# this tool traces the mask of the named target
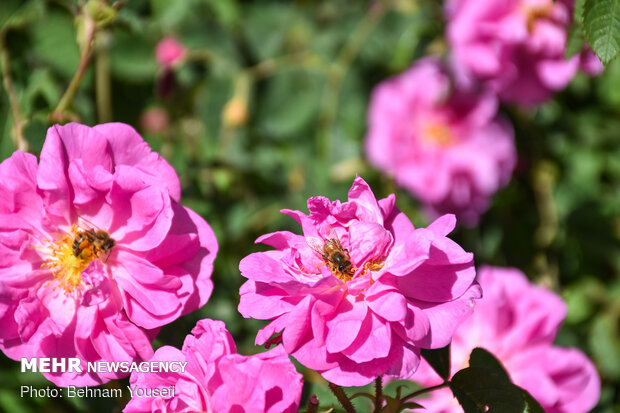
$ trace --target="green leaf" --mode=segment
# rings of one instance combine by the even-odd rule
[[[46,136],[47,124],[44,120],[40,119],[29,119],[23,129],[23,134],[29,145],[31,149],[34,153],[40,153]]]
[[[620,60],[615,60],[606,67],[605,71],[599,78],[596,84],[597,94],[601,101],[611,106],[615,109],[620,108]]]
[[[401,393],[406,392],[410,392],[414,390],[420,389],[421,387],[415,383],[409,380],[394,380],[389,382],[384,386],[383,390],[384,396],[393,396],[396,398],[401,398]]]
[[[589,43],[591,48],[598,56],[605,65],[615,58],[620,50],[620,0],[586,0],[584,11],[583,27],[586,39]]]
[[[574,22],[568,29],[568,36],[565,55],[565,58],[568,59],[582,51],[584,47],[585,41],[581,28],[578,23]]]
[[[417,403],[413,402],[407,402],[403,404],[398,408],[397,413],[399,413],[404,411],[407,409],[423,409],[425,408],[421,405]]]
[[[594,321],[590,335],[590,346],[602,373],[616,380],[620,379],[620,315],[617,311],[608,313],[600,314]]]
[[[50,110],[57,104],[60,99],[62,91],[57,80],[53,75],[51,70],[47,69],[38,69],[30,74],[27,85],[22,98],[25,116],[31,116],[36,111],[41,109]],[[47,106],[42,108],[44,102]]]
[[[320,76],[301,70],[295,70],[280,74],[270,80],[263,100],[258,108],[259,127],[265,135],[275,138],[281,138],[290,137],[298,133],[304,127],[310,125],[312,121],[316,119],[321,99],[324,79]]]
[[[524,413],[526,406],[524,398],[521,393],[520,389],[515,386],[502,374],[484,367],[469,367],[456,373],[453,377],[450,383],[450,388],[466,413]]]
[[[18,412],[16,411],[27,413],[35,411],[26,404],[26,400],[18,396],[18,392],[7,389],[2,389],[0,392],[0,407],[2,411],[11,412]]]
[[[509,375],[499,361],[489,352],[482,348],[478,347],[473,349],[470,355],[469,362],[470,367],[479,367],[488,369],[494,373],[502,377],[502,379],[510,382]]]
[[[181,27],[192,15],[193,9],[197,9],[196,1],[192,0],[177,1],[159,0],[151,0],[150,3],[154,18],[159,22],[164,32],[170,32],[176,27]]]
[[[44,16],[45,9],[45,3],[41,0],[31,0],[27,1],[19,0],[2,0],[2,5],[0,8],[0,29],[4,30],[18,28],[37,20]]]
[[[56,11],[50,11],[46,15],[38,24],[31,27],[32,45],[33,43],[32,51],[35,56],[51,66],[57,72],[67,79],[70,79],[77,68],[80,57],[78,46],[76,42],[76,32],[73,17],[67,13]],[[88,83],[88,79],[83,79],[83,84]]]
[[[538,405],[533,398],[522,389],[512,383],[508,374],[499,361],[489,352],[481,348],[476,348],[471,352],[469,361],[471,366],[458,372],[452,377],[450,388],[466,413],[481,413],[485,412],[494,413],[524,413],[528,412],[539,413]]]
[[[257,60],[263,60],[274,57],[281,54],[286,38],[287,29],[294,18],[292,7],[288,7],[284,4],[266,3],[251,4],[244,10],[245,14],[243,22],[243,30],[250,51]]]
[[[227,26],[231,27],[238,22],[239,22],[241,14],[241,9],[239,5],[236,0],[227,1],[211,0],[205,0],[206,4],[212,9],[216,16],[218,21]]]
[[[521,388],[517,387],[521,390],[523,398],[524,398],[526,405],[524,412],[529,413],[545,413],[545,411],[539,403],[525,390]]]
[[[439,376],[445,380],[449,379],[450,375],[450,345],[449,345],[439,349],[430,350],[428,349],[422,349],[421,353],[423,358],[427,361]]]
[[[154,47],[145,40],[144,37],[129,33],[127,30],[119,29],[114,31],[114,43],[110,50],[111,71],[114,77],[131,82],[152,82],[157,71],[157,66],[155,58]]]
[[[413,402],[408,402],[401,404],[401,402],[398,398],[394,398],[389,396],[384,396],[385,408],[381,411],[388,413],[399,413],[404,411],[407,409],[424,409],[423,405]]]
[[[574,22],[578,24],[578,25],[582,25],[583,23],[583,19],[585,0],[576,0],[574,8],[573,17]]]
[[[376,398],[372,395],[368,393],[364,392],[358,392],[349,397],[350,400],[354,400],[356,398],[360,397],[364,397],[368,399],[373,403],[374,403],[375,399]]]

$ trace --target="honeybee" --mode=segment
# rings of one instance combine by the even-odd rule
[[[73,254],[77,257],[83,257],[86,255],[91,255],[97,258],[100,258],[109,253],[114,246],[115,242],[106,231],[100,229],[96,230],[91,228],[80,230],[76,233],[72,246]]]
[[[324,259],[329,270],[338,278],[344,281],[349,281],[352,279],[355,272],[355,268],[351,263],[348,249],[343,248],[340,243],[339,239],[336,237],[327,239],[323,242],[317,238],[311,238],[307,240],[308,245]]]

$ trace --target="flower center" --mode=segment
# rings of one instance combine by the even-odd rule
[[[422,132],[422,136],[425,141],[435,146],[447,147],[453,144],[455,139],[449,127],[444,123],[435,121],[431,121],[425,125]]]
[[[372,272],[376,272],[382,269],[385,263],[384,260],[379,259],[376,259],[368,261],[364,264],[364,268],[365,272],[367,270]]]
[[[91,239],[83,234],[90,234],[90,232],[80,229],[77,225],[73,225],[68,234],[59,240],[51,243],[50,247],[51,251],[50,255],[41,266],[50,269],[55,279],[62,288],[67,292],[71,292],[82,283],[82,273],[92,261],[99,258]]]
[[[553,10],[553,3],[548,3],[541,5],[528,5],[524,6],[523,12],[525,16],[527,27],[529,32],[533,32],[534,25],[538,20],[548,18]]]

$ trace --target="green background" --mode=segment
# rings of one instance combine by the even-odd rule
[[[301,231],[291,219],[279,213],[282,208],[306,210],[306,198],[317,195],[344,200],[356,173],[368,181],[378,198],[396,192],[396,204],[417,226],[429,224],[416,200],[366,163],[363,151],[367,105],[375,84],[408,68],[418,57],[447,53],[440,2],[431,1],[315,1],[129,0],[111,23],[97,33],[96,52],[69,109],[80,122],[91,125],[107,120],[125,122],[137,128],[144,138],[173,165],[182,180],[182,203],[200,213],[214,229],[220,246],[213,275],[215,290],[206,306],[164,327],[154,344],[179,346],[197,320],[207,317],[224,320],[243,355],[262,351],[252,344],[262,321],[244,319],[237,311],[239,286],[244,283],[237,266],[242,257],[263,248],[252,243],[261,234],[278,230]],[[514,124],[520,161],[510,184],[495,196],[492,207],[476,228],[459,228],[451,237],[475,255],[476,263],[519,267],[534,281],[557,291],[568,303],[569,313],[557,340],[559,345],[579,347],[595,361],[604,385],[596,413],[620,412],[620,61],[615,61],[595,80],[580,73],[568,88],[543,105],[531,108],[501,107]],[[19,106],[26,121],[23,131],[33,153],[39,153],[51,117],[81,58],[76,36],[79,28],[79,4],[73,1],[1,0],[0,25],[10,69]],[[120,411],[127,400],[19,398],[19,385],[51,386],[40,374],[19,373],[19,363],[2,356],[0,360],[0,412]],[[190,51],[185,62],[166,74],[155,62],[154,46],[166,35],[175,35]],[[5,89],[0,92],[0,160],[14,152],[13,117]],[[304,400],[315,392],[325,407],[335,402],[321,377],[298,366],[305,376]],[[223,106],[234,96],[247,104],[246,122],[240,126],[222,123]],[[169,126],[160,132],[149,131],[141,115],[156,107],[168,112]],[[105,385],[126,387],[127,379]]]

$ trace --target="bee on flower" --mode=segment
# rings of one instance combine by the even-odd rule
[[[358,176],[350,189],[348,202],[331,201],[323,197],[315,197],[308,200],[309,215],[293,210],[282,210],[301,225],[303,234],[281,231],[261,236],[256,240],[276,249],[250,254],[240,262],[240,272],[248,280],[240,289],[241,298],[239,310],[243,316],[271,321],[256,337],[256,344],[282,343],[284,349],[302,364],[319,372],[324,378],[338,385],[355,386],[368,384],[378,376],[409,377],[418,367],[421,348],[439,348],[448,344],[455,329],[472,311],[475,300],[481,296],[481,290],[476,282],[473,256],[447,237],[455,225],[455,216],[447,215],[438,219],[426,228],[415,228],[406,216],[395,207],[393,195],[378,201],[367,183]]]
[[[218,244],[209,225],[194,212],[180,205],[180,185],[176,173],[168,163],[150,148],[130,126],[117,123],[99,125],[92,128],[74,123],[49,128],[38,164],[35,156],[17,151],[0,166],[0,241],[0,348],[8,357],[18,360],[23,357],[77,357],[85,361],[140,361],[152,357],[151,341],[162,326],[203,305],[212,291],[211,272]],[[123,373],[52,373],[43,374],[58,386],[99,384],[122,377]]]

